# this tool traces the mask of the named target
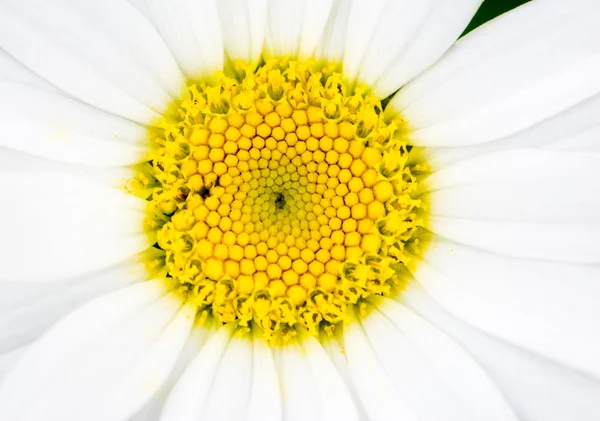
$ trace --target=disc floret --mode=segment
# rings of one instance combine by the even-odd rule
[[[213,82],[190,82],[184,99],[176,104],[176,114],[161,121],[159,133],[153,137],[156,147],[151,165],[142,168],[136,180],[136,189],[149,195],[148,228],[155,236],[157,245],[164,253],[165,271],[187,298],[199,306],[200,311],[222,323],[234,323],[243,328],[256,323],[270,340],[289,337],[301,326],[316,335],[322,329],[332,331],[354,307],[363,308],[373,296],[389,295],[402,286],[404,270],[419,240],[423,204],[418,191],[418,174],[423,170],[412,158],[410,149],[402,137],[402,121],[385,119],[380,100],[363,88],[349,89],[335,68],[285,59],[269,60],[255,71],[238,65],[234,76],[219,74]]]

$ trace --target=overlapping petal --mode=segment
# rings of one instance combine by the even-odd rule
[[[522,420],[533,421],[558,421],[575,419],[585,421],[595,421],[600,415],[600,403],[597,398],[600,391],[600,381],[578,371],[525,349],[519,345],[511,345],[495,337],[484,333],[475,326],[460,320],[447,311],[417,286],[406,291],[402,298],[403,303],[450,335],[478,361],[501,391]],[[508,314],[512,310],[508,306],[503,314]],[[520,323],[515,323],[512,328],[518,328]]]
[[[55,326],[26,353],[13,372],[7,376],[0,390],[0,413],[3,419],[20,420],[63,420],[68,419],[105,420],[126,420],[150,398],[168,375],[186,341],[194,320],[195,308],[181,303],[180,299],[170,294],[160,281],[141,283],[100,298],[74,312]],[[35,399],[35,405],[31,405],[31,399]]]
[[[299,421],[307,419],[326,420],[338,418],[343,419],[358,420],[358,413],[347,387],[322,347],[314,338],[302,338],[301,342],[288,344],[276,352],[276,359],[281,381],[282,394],[285,398],[283,405],[283,419],[294,421]]]
[[[600,93],[600,79],[596,76],[600,71],[600,4],[592,0],[577,0],[568,3],[553,0],[531,2],[480,27],[457,42],[444,57],[430,69],[401,90],[390,102],[389,108],[401,112],[411,129],[410,140],[412,144],[432,147],[469,145],[496,140],[532,126]]]
[[[217,2],[213,0],[200,1],[194,0],[173,0],[166,2],[162,0],[147,0],[147,3],[151,21],[155,24],[183,72],[188,78],[199,79],[212,75],[223,68],[224,60],[223,44]]]
[[[600,178],[600,155],[592,153],[562,152],[523,149],[483,155],[444,168],[430,176],[425,182],[429,189],[428,199],[431,203],[430,230],[448,239],[492,252],[517,257],[588,263],[596,263],[600,261],[599,243],[600,231],[598,212],[600,208],[599,187],[592,181]]]
[[[529,128],[495,141],[486,143],[460,147],[454,147],[432,148],[427,150],[427,161],[432,168],[438,169],[455,164],[463,160],[494,152],[506,151],[518,149],[541,149],[553,151],[596,153],[600,152],[600,143],[598,139],[600,135],[600,122],[597,117],[600,113],[600,95],[597,95],[553,117],[543,121]]]
[[[476,327],[531,351],[600,378],[600,366],[596,357],[600,351],[599,330],[596,321],[600,315],[596,304],[600,298],[600,288],[597,282],[600,270],[596,265],[580,265],[503,257],[441,239],[433,242],[414,273],[419,285],[453,314]]]
[[[349,30],[348,25],[348,20],[352,7],[353,1],[349,0],[335,0],[332,5],[330,14],[315,52],[315,56],[320,59],[324,59],[336,62],[341,62],[343,58],[347,34]]]
[[[157,31],[136,8],[127,2],[119,0],[109,0],[101,2],[82,2],[74,0],[59,0],[53,1],[35,0],[29,1],[7,0],[0,3],[0,46],[26,66],[68,94],[103,110],[146,125],[160,116],[170,102],[181,94],[183,86],[183,77],[173,57]]]
[[[248,62],[253,64],[257,64],[263,51],[264,41],[267,24],[267,5],[268,0],[222,0],[217,2],[221,24],[224,48],[227,56],[230,60],[236,61],[238,60]]]
[[[413,1],[409,0],[378,0],[369,2],[357,1],[352,3],[347,25],[351,29],[347,31],[344,54],[344,69],[346,76],[372,87],[376,94],[383,98],[394,92],[435,62],[455,41],[463,31],[481,3],[481,0],[463,0],[450,2],[442,0]]]
[[[407,411],[419,420],[478,420],[482,418],[502,420],[517,419],[507,403],[487,375],[469,355],[448,336],[402,305],[387,301],[361,322],[364,336],[357,331],[358,326],[349,333],[352,342],[361,338],[360,354],[356,354],[357,350],[348,353],[349,365],[355,366],[353,376],[356,385],[366,393],[359,396],[372,419],[385,419],[394,409],[386,409],[386,405],[398,405],[402,411]],[[372,360],[378,367],[369,366],[370,370],[361,376],[356,365],[362,360]],[[387,381],[366,378],[372,371],[386,377]],[[367,388],[375,388],[367,394]],[[364,385],[357,384],[369,381]]]
[[[146,158],[149,152],[149,146],[144,140],[146,136],[146,127],[107,113],[55,92],[50,92],[23,84],[5,81],[0,84],[0,111],[3,117],[0,121],[0,129],[3,133],[0,139],[0,145],[50,159],[78,164],[110,166],[116,166],[134,164]]]
[[[147,274],[140,262],[130,262],[96,273],[59,282],[0,282],[0,354],[8,353],[25,346],[37,339],[42,333],[58,320],[86,302],[104,294],[122,288],[135,282],[144,281]]]
[[[262,332],[256,327],[253,332],[252,359],[252,382],[250,388],[250,395],[246,415],[246,421],[277,421],[281,419],[282,413],[282,398],[280,382],[272,350],[262,338]]]
[[[0,146],[0,173],[16,176],[21,174],[26,176],[32,173],[36,174],[62,176],[66,175],[88,179],[100,184],[120,190],[130,180],[135,176],[136,172],[132,167],[123,167],[87,166],[75,163],[71,164],[48,159]]]
[[[165,407],[161,415],[161,421],[199,421],[203,419],[203,411],[210,396],[212,384],[231,338],[232,331],[228,326],[223,326],[217,332],[213,333],[207,342],[190,364],[174,387],[166,402]]]
[[[270,0],[268,7],[268,17],[265,38],[265,51],[268,56],[281,56],[288,55],[293,57],[306,58],[310,57],[314,52],[327,22],[334,0],[302,0],[290,2],[283,2],[275,0]]]
[[[148,247],[148,239],[143,230],[143,221],[145,213],[145,202],[126,193],[84,178],[65,174],[33,172],[28,173],[10,172],[0,172],[0,189],[3,193],[3,205],[0,211],[0,229],[4,235],[0,249],[3,259],[0,281],[58,281],[89,273],[95,272],[127,260]]]
[[[168,377],[165,381],[152,397],[137,413],[130,421],[159,421],[161,413],[168,397],[173,388],[183,373],[194,359],[202,347],[206,342],[214,331],[214,326],[210,325],[203,325],[197,322],[192,328],[186,344],[183,348],[175,365]]]

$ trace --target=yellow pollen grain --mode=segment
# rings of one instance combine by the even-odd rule
[[[165,272],[178,283],[180,292],[205,315],[245,330],[257,325],[269,341],[287,340],[301,326],[316,335],[323,329],[330,333],[357,308],[364,308],[370,296],[385,296],[402,287],[403,277],[396,268],[406,265],[416,252],[411,247],[423,223],[422,200],[416,195],[418,176],[406,157],[410,150],[402,136],[403,121],[386,119],[379,100],[366,89],[349,90],[335,66],[324,67],[312,62],[296,62],[285,58],[267,61],[254,71],[240,64],[237,77],[221,73],[210,82],[190,82],[186,96],[176,103],[179,119],[171,116],[159,122],[164,135],[158,137],[151,163],[133,180],[152,194],[148,199],[147,231],[153,232],[164,259]]]

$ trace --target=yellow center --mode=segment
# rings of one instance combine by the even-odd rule
[[[301,327],[316,335],[322,329],[330,333],[357,308],[363,312],[372,297],[390,295],[402,286],[407,263],[418,250],[423,205],[418,196],[418,175],[422,170],[402,137],[402,120],[385,118],[380,100],[361,87],[349,89],[334,67],[283,59],[267,61],[255,71],[239,65],[231,75],[219,74],[209,82],[190,82],[185,96],[160,123],[161,131],[152,136],[156,146],[151,163],[141,167],[132,189],[149,200],[147,227],[156,243],[153,262],[163,262],[167,277],[207,316],[245,328],[258,324],[267,340],[287,339]]]

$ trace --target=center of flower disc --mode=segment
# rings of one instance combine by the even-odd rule
[[[239,65],[233,75],[218,74],[211,82],[190,83],[185,97],[175,105],[177,111],[160,122],[161,131],[152,138],[157,145],[150,165],[141,166],[137,179],[139,190],[146,191],[149,204],[147,224],[156,242],[155,250],[164,263],[165,274],[208,317],[243,327],[258,325],[267,339],[288,338],[301,326],[316,335],[321,329],[331,333],[353,311],[364,310],[372,297],[390,295],[403,286],[405,269],[419,242],[422,203],[417,194],[419,165],[409,161],[410,149],[401,137],[401,120],[386,121],[380,101],[364,88],[349,89],[335,68],[281,59],[268,61],[254,71]]]

